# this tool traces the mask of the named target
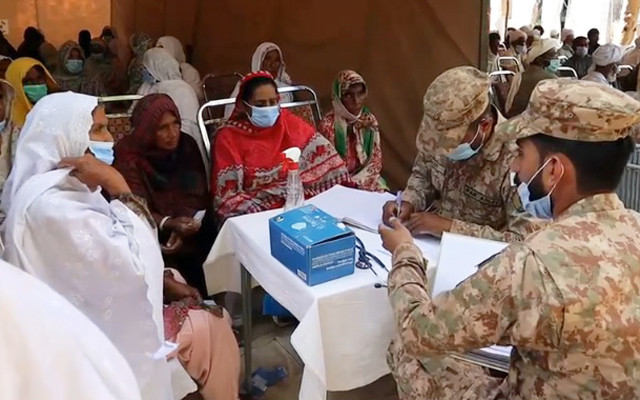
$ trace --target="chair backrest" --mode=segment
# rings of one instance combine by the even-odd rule
[[[296,115],[306,120],[317,129],[318,125],[322,118],[322,114],[315,91],[309,87],[304,85],[278,87],[278,93],[300,93],[309,99],[305,100],[303,96],[301,99],[296,99],[292,102],[284,103],[280,104],[281,107],[289,110]],[[223,109],[228,105],[235,103],[235,98],[228,98],[209,101],[200,107],[197,116],[197,120],[200,131],[207,156],[211,158],[211,144],[214,140],[215,136],[215,132],[226,120],[224,117],[205,119],[203,114],[209,109]]]
[[[512,79],[516,74],[510,70],[504,70],[502,71],[495,71],[489,74],[491,82],[490,89],[490,95],[491,95],[495,105],[504,116],[505,112],[505,103],[512,83]]]
[[[624,71],[628,71],[631,72],[635,69],[634,68],[632,65],[623,64],[625,65],[619,65],[618,68],[618,73],[620,73]]]
[[[144,96],[138,95],[123,95],[119,96],[99,97],[99,103],[105,104],[107,113],[108,128],[113,137],[116,142],[131,133],[131,124],[130,120],[131,116],[129,104],[126,108],[119,109],[121,107],[112,107],[124,102],[133,102],[141,99]]]
[[[640,145],[637,145],[634,152],[631,155],[628,163],[623,174],[622,178],[617,190],[618,195],[627,208],[640,212]]]
[[[566,56],[561,55],[557,57],[561,64],[564,64],[568,59],[568,57]]]
[[[514,70],[513,65],[515,64],[516,68],[514,72],[523,70],[520,60],[518,58],[511,56],[500,56],[502,57],[498,57],[496,62],[500,71],[509,70]],[[510,65],[510,67],[506,67],[505,64]]]
[[[228,74],[216,75],[211,73],[204,76],[202,80],[202,87],[205,99],[205,103],[214,100],[230,98],[237,84],[243,77],[240,73],[235,72]],[[221,109],[211,109],[207,110],[209,119],[220,118],[224,115],[224,109],[220,108]]]
[[[576,71],[576,70],[571,67],[564,66],[560,66],[562,67],[559,67],[556,73],[557,76],[561,78],[579,79],[578,75]]]

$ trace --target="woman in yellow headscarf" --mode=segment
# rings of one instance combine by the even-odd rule
[[[61,90],[52,76],[42,63],[32,58],[24,57],[15,60],[10,64],[6,72],[6,80],[15,88],[15,100],[12,113],[12,121],[15,126],[22,127],[24,124],[26,116],[36,102],[46,95]]]

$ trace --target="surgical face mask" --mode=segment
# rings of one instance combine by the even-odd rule
[[[22,87],[25,93],[30,102],[34,104],[49,93],[46,84],[29,84]]]
[[[73,74],[79,74],[83,69],[83,60],[79,59],[71,59],[66,61],[65,66],[68,71]]]
[[[556,59],[552,59],[554,60],[550,60],[550,62],[548,66],[545,69],[549,72],[553,74],[555,74],[558,70],[558,69],[561,65],[560,60]]]
[[[553,159],[549,159],[541,166],[527,183],[521,182],[518,187],[517,191],[524,209],[535,218],[546,219],[550,220],[553,219],[553,213],[552,209],[551,196],[558,183],[552,188],[548,194],[535,200],[530,200],[531,193],[530,192],[530,187],[531,183],[536,177],[549,163]],[[564,167],[561,177],[564,173]]]
[[[89,149],[94,156],[99,160],[109,165],[112,165],[114,161],[114,142],[90,141]]]
[[[144,69],[142,74],[142,78],[143,82],[147,83],[152,84],[156,83],[156,80],[150,72],[146,69]]]
[[[264,128],[272,127],[276,122],[280,114],[280,106],[278,105],[266,107],[260,107],[252,106],[245,102],[251,109],[251,115],[247,115],[249,119],[254,126]]]
[[[7,121],[5,120],[1,121],[0,122],[0,132],[2,132],[5,128],[7,124]]]
[[[471,142],[467,143],[463,143],[458,146],[449,154],[447,156],[450,160],[455,161],[459,161],[466,160],[474,156],[482,148],[483,144],[482,142],[476,150],[472,148],[471,144],[475,142],[476,139],[480,133],[482,127],[478,127],[476,133]],[[484,140],[484,134],[483,136],[483,142]]]
[[[588,47],[587,47],[579,46],[581,47],[576,47],[575,54],[580,57],[585,57],[588,53]]]
[[[525,55],[527,51],[527,49],[526,45],[517,45],[515,47],[517,54],[521,55]]]

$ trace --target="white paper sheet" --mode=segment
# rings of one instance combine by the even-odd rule
[[[500,252],[509,245],[507,243],[471,237],[448,233],[444,233],[442,238],[438,266],[434,288],[433,297],[444,291],[450,290],[454,288],[461,282],[476,272],[478,265],[487,259]]]
[[[441,292],[454,289],[458,284],[472,275],[477,271],[477,266],[489,258],[500,252],[509,245],[507,243],[471,237],[448,233],[444,233],[441,242],[440,256],[433,291],[433,296],[437,296]],[[499,359],[509,358],[511,347],[505,346],[492,346],[481,350],[481,352],[488,356],[494,356]]]

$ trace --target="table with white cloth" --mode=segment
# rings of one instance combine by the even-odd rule
[[[291,344],[305,364],[299,398],[306,400],[326,399],[326,391],[346,391],[367,385],[390,372],[386,363],[386,352],[394,331],[393,314],[388,300],[386,287],[376,288],[375,284],[386,284],[387,272],[373,262],[378,277],[369,270],[356,269],[353,275],[314,286],[307,286],[300,278],[270,255],[268,220],[283,210],[274,210],[232,218],[226,221],[204,265],[209,294],[224,292],[250,292],[249,275],[273,297],[300,321],[291,338]],[[380,222],[383,204],[394,197],[389,194],[373,193],[338,186],[306,202],[313,205],[338,218],[351,217],[371,227],[376,227]],[[383,249],[379,235],[358,229],[353,229],[366,248],[390,268],[390,253]],[[417,240],[431,266],[438,260],[439,242],[431,237]],[[250,313],[250,308],[245,304],[243,314]],[[250,349],[250,342],[245,342],[245,349]],[[245,315],[244,326],[250,324]]]

